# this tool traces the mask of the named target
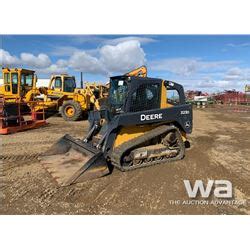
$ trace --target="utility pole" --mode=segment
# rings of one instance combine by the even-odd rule
[[[80,85],[81,83],[81,88],[83,88],[83,75],[81,71],[81,80]]]

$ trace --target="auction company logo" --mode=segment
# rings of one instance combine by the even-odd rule
[[[227,180],[208,180],[208,182],[204,184],[202,180],[196,180],[192,186],[189,180],[183,180],[186,191],[188,195],[189,199],[185,200],[179,199],[173,200],[169,200],[170,204],[175,206],[182,205],[186,206],[187,205],[211,205],[220,206],[224,205],[228,206],[230,205],[237,206],[242,206],[247,207],[247,199],[233,199],[232,188],[232,183]],[[209,196],[213,196],[214,198],[208,200]],[[200,193],[201,198],[196,196]]]
[[[184,184],[189,197],[190,198],[196,198],[198,191],[200,191],[201,197],[204,198],[208,198],[210,195],[213,189],[213,195],[217,198],[232,198],[232,184],[230,181],[226,180],[209,180],[205,188],[202,180],[196,180],[194,184],[193,188],[192,188],[189,180],[184,180]]]

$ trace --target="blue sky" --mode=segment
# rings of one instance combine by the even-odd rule
[[[81,70],[83,73],[84,81],[90,81],[107,82],[109,76],[124,73],[144,63],[148,68],[148,75],[154,77],[158,77],[175,81],[184,85],[186,89],[197,89],[211,92],[234,88],[243,91],[244,85],[250,81],[250,36],[228,35],[213,36],[209,35],[126,35],[29,35],[2,35],[0,41],[0,62],[3,66],[31,68],[37,71],[38,77],[43,78],[49,78],[50,74],[55,73],[68,73],[76,76],[78,83]]]

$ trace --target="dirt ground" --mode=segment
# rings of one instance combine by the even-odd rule
[[[233,113],[214,108],[210,108],[202,110],[194,110],[194,125],[193,132],[189,137],[191,146],[186,152],[184,160],[123,173],[115,169],[112,174],[100,179],[92,180],[67,187],[58,187],[50,175],[40,164],[38,160],[39,153],[44,152],[58,139],[67,132],[76,137],[83,137],[87,130],[88,125],[87,121],[73,122],[65,122],[59,117],[53,117],[49,119],[49,126],[38,129],[0,137],[2,143],[1,152],[2,166],[0,170],[0,214],[7,214],[250,214],[249,200],[250,196],[250,113]],[[182,180],[190,180],[192,184],[197,179],[202,180],[206,183],[208,179],[217,180],[225,179],[231,181],[233,186],[233,199],[237,201],[245,201],[238,204],[187,204],[182,202],[189,200]],[[209,201],[216,200],[212,195]],[[203,201],[199,196],[198,200]]]

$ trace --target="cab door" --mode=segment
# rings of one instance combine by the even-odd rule
[[[69,93],[73,93],[76,87],[75,78],[73,77],[67,77],[63,76],[63,92]]]
[[[11,80],[11,74],[9,73],[4,73],[3,77],[4,81],[4,87],[5,95],[11,95],[12,93],[12,89],[11,82],[10,78]]]
[[[18,73],[14,73],[12,72],[11,74],[11,78],[12,92],[13,95],[18,95]]]
[[[62,81],[61,77],[55,77],[54,80],[54,91],[57,92],[61,92],[62,90]]]
[[[4,95],[14,98],[18,97],[19,92],[18,89],[18,72],[5,72],[3,77],[4,79]]]
[[[60,76],[53,76],[51,79],[49,88],[48,97],[53,99],[57,99],[61,97],[62,93],[62,80]]]
[[[23,72],[21,75],[20,93],[21,98],[22,97],[26,97],[25,96],[33,87],[33,81],[34,75],[31,73],[29,73]]]

